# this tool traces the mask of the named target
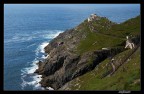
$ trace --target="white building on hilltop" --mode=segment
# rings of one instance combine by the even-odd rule
[[[88,22],[89,22],[96,18],[98,16],[95,14],[91,14],[89,18],[88,17]]]
[[[133,44],[131,40],[130,40],[128,36],[125,37],[127,38],[125,48],[128,48],[133,49],[134,47],[134,42]]]

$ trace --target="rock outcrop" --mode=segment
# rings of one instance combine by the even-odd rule
[[[84,29],[84,25],[85,26],[89,27],[89,23],[85,20],[83,23],[76,27],[59,34],[59,36],[58,36],[51,41],[50,41],[49,45],[45,47],[45,52],[49,55],[48,58],[43,61],[44,62],[40,61],[38,64],[39,68],[34,72],[42,75],[42,81],[40,82],[43,87],[51,87],[55,89],[56,90],[63,86],[63,85],[69,81],[70,81],[79,76],[84,74],[89,71],[93,70],[98,64],[104,60],[109,57],[112,57],[117,54],[125,50],[124,47],[114,46],[108,48],[110,49],[104,50],[100,49],[87,51],[88,52],[79,53],[78,49],[77,49],[81,41],[86,39],[88,36],[89,31],[85,31]],[[110,20],[109,27],[112,25],[115,25]],[[106,24],[108,22],[106,21],[102,23]],[[101,21],[101,17],[99,17],[99,21]],[[122,43],[118,43],[119,45]]]

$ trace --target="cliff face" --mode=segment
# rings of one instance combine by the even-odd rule
[[[132,35],[132,38],[136,45],[137,43],[138,45],[140,38],[140,34],[138,30],[131,33],[132,32],[124,32],[123,34],[116,36],[114,34],[112,30],[119,26],[123,25],[123,26],[127,25],[128,22],[123,23],[121,24],[117,24],[110,21],[106,18],[97,16],[98,17],[89,22],[86,20],[76,27],[72,29],[66,31],[62,33],[51,41],[50,41],[49,45],[45,47],[45,52],[49,55],[47,59],[46,59],[42,62],[40,61],[38,65],[39,65],[39,69],[36,70],[36,74],[37,73],[42,75],[42,81],[40,82],[43,87],[51,87],[55,89],[58,89],[65,85],[68,82],[74,79],[75,78],[80,76],[94,69],[97,65],[105,60],[105,59],[113,57],[121,52],[125,51],[127,49],[124,49],[125,43],[125,34],[130,35]],[[132,20],[128,21],[131,22],[131,21]],[[138,16],[137,19],[139,18]]]

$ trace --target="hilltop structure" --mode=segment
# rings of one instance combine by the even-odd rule
[[[89,18],[88,17],[88,22],[89,22],[96,18],[98,16],[95,14],[91,14]]]
[[[127,40],[126,43],[125,48],[128,48],[133,49],[134,47],[134,43],[130,40],[128,36],[126,36]]]

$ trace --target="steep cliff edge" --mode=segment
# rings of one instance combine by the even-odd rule
[[[49,45],[45,47],[45,52],[49,55],[47,59],[46,59],[42,62],[40,61],[38,65],[39,65],[39,69],[36,70],[36,74],[37,73],[42,75],[42,81],[40,82],[43,87],[51,87],[55,89],[59,89],[63,87],[66,83],[92,70],[96,68],[96,66],[100,64],[105,60],[109,58],[111,58],[117,55],[122,52],[128,50],[124,48],[125,44],[125,36],[127,35],[131,36],[133,41],[136,45],[139,43],[140,39],[140,16],[137,17],[129,20],[123,23],[119,24],[114,23],[110,21],[107,18],[98,16],[90,22],[86,20],[76,27],[72,29],[66,31],[62,33],[51,41],[50,41]],[[115,33],[117,31],[118,35]]]

